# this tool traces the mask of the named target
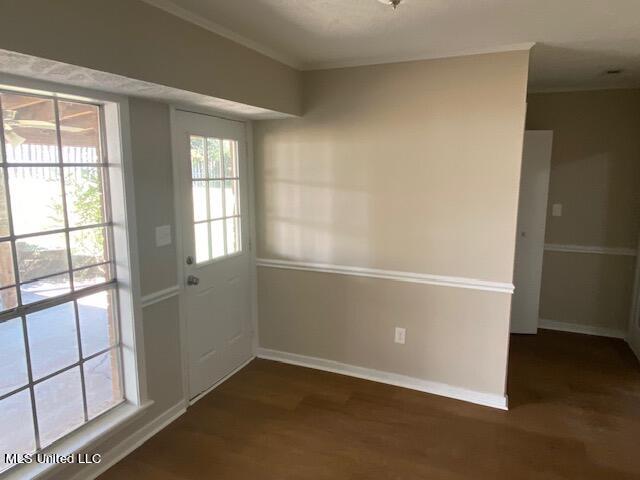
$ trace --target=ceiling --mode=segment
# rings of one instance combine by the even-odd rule
[[[185,19],[198,24],[299,69],[315,69],[370,64],[506,50],[536,42],[532,55],[530,87],[535,90],[640,86],[640,0],[404,0],[396,11],[376,0],[144,0]],[[606,75],[605,70],[623,69],[619,75]]]

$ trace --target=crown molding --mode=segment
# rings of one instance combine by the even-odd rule
[[[383,56],[332,62],[319,62],[306,64],[302,66],[302,70],[306,71],[367,66],[415,61],[440,59],[467,56],[509,52],[516,51],[529,51],[535,46],[536,42],[526,42],[522,43],[492,47],[457,50],[439,53],[432,52],[402,55],[391,55]]]
[[[411,61],[426,60],[514,51],[530,50],[536,42],[530,42],[494,47],[461,50],[439,53],[428,52],[408,55],[391,55],[332,62],[301,62],[288,55],[281,53],[236,33],[232,30],[178,5],[173,0],[141,0],[144,2],[182,19],[235,42],[241,45],[298,70],[305,71],[396,63]]]
[[[261,44],[236,33],[229,29],[200,15],[190,11],[178,5],[171,0],[141,0],[144,2],[182,19],[212,32],[279,62],[296,69],[300,70],[302,65],[294,59],[288,56],[275,51]]]
[[[630,85],[619,85],[597,86],[567,87],[550,87],[538,88],[534,86],[530,87],[527,93],[530,94],[565,93],[578,92],[600,91],[609,90],[636,90],[640,89],[640,82]]]

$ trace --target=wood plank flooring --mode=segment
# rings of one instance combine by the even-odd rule
[[[542,330],[537,336],[512,336],[509,382],[510,411],[505,412],[391,386],[258,359],[189,409],[187,413],[100,477],[100,480],[306,479],[312,480],[365,479],[479,479],[607,480],[640,478],[640,366],[626,344],[619,340]]]

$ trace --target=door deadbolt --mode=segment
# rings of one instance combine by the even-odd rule
[[[186,264],[190,265],[193,264],[193,257],[191,256],[187,256],[186,259]]]

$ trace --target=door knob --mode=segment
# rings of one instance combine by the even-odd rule
[[[199,284],[200,283],[200,279],[198,277],[191,275],[190,274],[187,278],[187,284],[193,286],[195,286]]]

